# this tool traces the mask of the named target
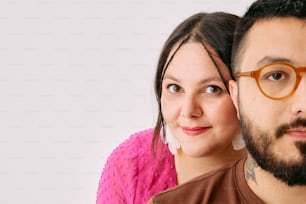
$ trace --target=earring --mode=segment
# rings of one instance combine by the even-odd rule
[[[165,135],[166,133],[165,138],[162,133],[164,132],[162,131],[161,130],[161,134],[163,141],[164,144],[168,144],[168,147],[171,153],[174,155],[176,154],[177,150],[178,149],[180,148],[180,144],[177,140],[171,133],[169,128],[166,125],[164,126],[165,130]]]
[[[239,150],[243,149],[245,147],[245,143],[243,139],[241,134],[237,134],[239,135],[236,135],[234,139],[233,138],[232,143],[233,149],[238,151]]]

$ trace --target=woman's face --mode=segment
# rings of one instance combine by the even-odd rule
[[[170,63],[165,73],[162,85],[161,105],[163,117],[173,136],[180,142],[182,150],[185,154],[194,157],[216,155],[224,153],[232,148],[232,141],[235,136],[240,133],[239,121],[236,116],[236,111],[224,84],[215,66],[202,44],[195,42],[191,42],[185,44],[179,49]],[[212,52],[214,58],[220,69],[223,76],[226,81],[230,80],[230,74],[228,69],[216,55]]]

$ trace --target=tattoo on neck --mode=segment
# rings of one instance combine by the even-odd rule
[[[253,158],[248,158],[246,162],[245,169],[245,177],[247,181],[251,181],[250,180],[256,183],[257,185],[255,170],[256,167],[258,167],[258,165],[254,160]]]

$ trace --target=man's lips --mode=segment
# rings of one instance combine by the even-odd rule
[[[303,128],[294,128],[287,131],[286,132],[289,136],[301,139],[306,139],[306,127],[301,127]]]
[[[192,136],[196,136],[201,134],[205,132],[211,128],[212,127],[182,127],[183,132],[187,135]]]

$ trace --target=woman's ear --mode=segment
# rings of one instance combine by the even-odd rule
[[[238,86],[236,81],[232,80],[230,80],[229,83],[229,89],[231,98],[236,109],[237,113],[237,116],[239,120],[240,118],[239,114],[238,99]]]

